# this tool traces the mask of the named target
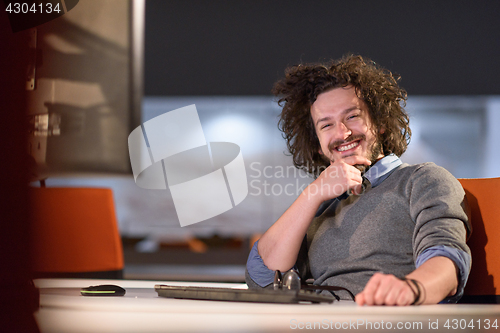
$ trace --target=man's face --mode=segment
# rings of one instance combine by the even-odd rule
[[[383,157],[381,146],[377,139],[376,133],[371,121],[367,105],[357,96],[354,87],[349,86],[344,88],[336,88],[320,94],[311,107],[311,115],[321,147],[320,153],[327,159],[332,162],[346,157],[356,155],[365,157],[371,161],[372,165],[379,159]]]

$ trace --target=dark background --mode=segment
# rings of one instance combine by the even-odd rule
[[[451,0],[397,1],[393,0],[377,1],[339,1],[329,0],[305,1],[275,0],[262,1],[146,0],[145,86],[145,95],[269,95],[273,83],[282,76],[286,67],[301,62],[312,62],[338,58],[347,53],[362,54],[403,77],[401,84],[411,95],[479,95],[500,94],[499,78],[500,74],[500,0],[465,1]]]

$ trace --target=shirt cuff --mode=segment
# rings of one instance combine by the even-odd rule
[[[274,282],[275,271],[269,269],[264,263],[261,257],[258,252],[257,246],[259,241],[256,241],[253,246],[250,252],[247,262],[246,267],[249,275],[252,280],[261,287],[265,287],[270,284]]]
[[[432,258],[437,256],[441,256],[446,257],[453,261],[458,269],[459,273],[459,279],[458,284],[457,291],[454,296],[447,297],[439,303],[455,303],[462,297],[466,283],[467,283],[471,265],[471,256],[467,252],[454,248],[447,246],[442,245],[438,245],[426,249],[417,257],[416,264],[416,269],[420,266],[426,261]]]

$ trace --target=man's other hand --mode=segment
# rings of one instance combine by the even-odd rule
[[[356,295],[356,303],[359,305],[395,305],[402,306],[411,305],[415,300],[416,295],[406,280],[402,280],[391,274],[375,273],[370,279],[362,292]]]

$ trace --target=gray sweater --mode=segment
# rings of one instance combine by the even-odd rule
[[[396,169],[379,185],[374,188],[366,181],[367,188],[362,195],[352,195],[337,203],[332,200],[324,203],[311,223],[299,253],[296,265],[303,279],[314,278],[314,285],[331,285],[345,287],[355,294],[361,292],[372,275],[376,272],[388,273],[402,277],[415,270],[415,259],[427,248],[442,245],[464,251],[470,255],[470,250],[466,244],[467,216],[462,206],[465,194],[461,185],[448,171],[431,163],[414,165],[403,164]],[[247,282],[251,288],[256,286],[247,275]],[[343,298],[348,299],[347,294],[338,293]]]

